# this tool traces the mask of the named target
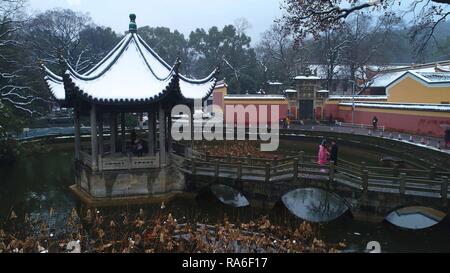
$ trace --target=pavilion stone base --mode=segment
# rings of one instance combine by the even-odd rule
[[[76,180],[77,186],[93,198],[108,198],[129,197],[148,196],[146,197],[166,195],[176,192],[184,191],[185,187],[185,179],[183,174],[178,170],[173,163],[163,168],[157,169],[125,170],[120,170],[96,172],[92,171],[91,168],[85,165],[80,162],[76,162]]]

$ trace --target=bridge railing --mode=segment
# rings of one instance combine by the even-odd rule
[[[340,160],[338,166],[334,166],[334,164],[320,165],[316,163],[316,158],[301,153],[296,157],[265,159],[248,157],[218,156],[212,156],[208,154],[203,154],[196,152],[193,157],[183,159],[182,168],[194,175],[205,175],[217,178],[222,177],[236,179],[241,179],[259,182],[273,182],[290,179],[318,178],[345,184],[363,192],[376,191],[389,192],[403,195],[407,194],[427,196],[441,198],[446,201],[448,197],[448,186],[450,174],[442,171],[437,171],[434,167],[430,170],[404,169],[397,166],[391,168],[383,167],[368,166],[365,162],[357,163]]]
[[[337,126],[343,127],[358,128],[365,129],[373,129],[373,125],[366,124],[362,124],[346,123],[337,121],[335,122]],[[377,128],[378,130],[382,130],[384,132],[386,129],[386,127],[381,125],[378,125]]]

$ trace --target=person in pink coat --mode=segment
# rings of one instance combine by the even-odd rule
[[[320,165],[324,165],[328,164],[329,160],[329,152],[326,146],[326,140],[323,140],[319,148],[318,160],[318,164]]]

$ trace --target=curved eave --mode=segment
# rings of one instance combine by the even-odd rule
[[[63,78],[55,74],[49,69],[44,65],[42,63],[41,67],[44,75],[44,79],[45,85],[54,100],[60,104],[63,105],[65,101],[65,96],[60,96],[57,93],[52,86],[53,85],[60,85],[61,90],[64,90],[64,87]]]
[[[180,79],[188,83],[195,84],[205,84],[211,81],[212,81],[213,78],[216,78],[220,71],[220,68],[218,67],[215,69],[214,69],[212,73],[206,77],[202,79],[194,79],[188,78],[183,75],[179,74]],[[216,80],[215,80],[216,82],[218,81]]]
[[[49,92],[52,96],[53,99],[59,104],[64,106],[66,103],[66,99],[65,97],[63,98],[57,96],[56,93],[50,85],[48,81],[49,81],[49,79],[45,79],[45,85],[47,88]],[[62,88],[64,88],[63,83],[64,82],[58,83],[61,84]]]
[[[63,78],[66,91],[66,96],[71,97],[76,96],[89,103],[92,103],[98,105],[105,105],[126,106],[145,105],[157,103],[167,98],[176,87],[178,82],[177,77],[173,77],[165,89],[158,93],[159,94],[152,97],[137,99],[110,99],[93,97],[81,89],[73,82],[71,77],[69,74],[65,74]]]
[[[211,82],[212,82],[211,86],[208,90],[206,94],[206,95],[201,98],[202,102],[206,101],[212,94],[214,92],[215,88],[216,85],[218,81],[217,78],[213,78]],[[191,103],[193,102],[198,98],[194,98],[186,97],[184,94],[183,96],[183,91],[178,85],[178,89],[181,97],[186,101]]]

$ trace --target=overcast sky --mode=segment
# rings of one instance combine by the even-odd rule
[[[253,42],[258,41],[262,32],[268,29],[276,18],[281,17],[282,13],[280,9],[280,0],[133,0],[129,1],[123,0],[29,0],[29,8],[30,12],[37,12],[57,7],[66,8],[70,8],[77,11],[88,12],[96,24],[111,27],[118,32],[123,32],[127,30],[129,21],[128,16],[131,13],[136,13],[138,26],[165,26],[173,29],[177,29],[186,35],[197,28],[208,28],[215,25],[221,27],[227,24],[233,24],[236,19],[242,17],[246,18],[250,22],[251,27],[247,32],[252,38]]]

